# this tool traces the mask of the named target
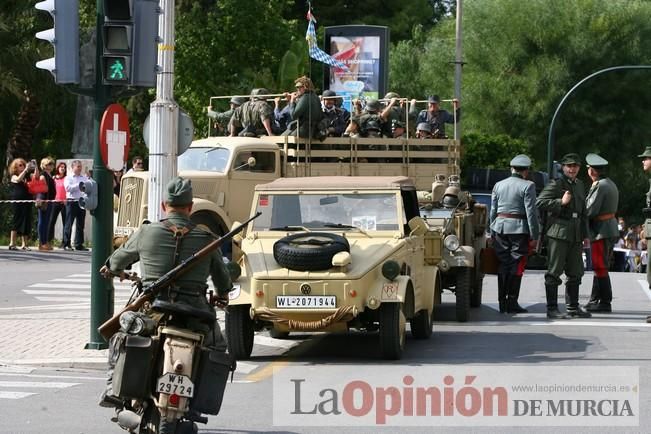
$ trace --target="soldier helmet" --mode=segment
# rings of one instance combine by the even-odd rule
[[[384,97],[384,99],[389,100],[392,98],[400,98],[399,94],[395,92],[388,92]]]
[[[417,131],[425,131],[429,133],[431,133],[431,126],[429,123],[425,122],[420,122],[417,126]]]
[[[244,98],[240,97],[232,97],[229,102],[229,103],[234,104],[239,106],[243,104],[245,102]]]
[[[392,125],[392,129],[400,128],[404,128],[405,127],[405,123],[397,119],[393,119],[392,122],[391,127]]]
[[[428,97],[428,103],[431,104],[439,104],[440,102],[440,97],[437,95],[432,95]]]
[[[516,168],[529,168],[532,164],[531,160],[528,156],[523,154],[520,154],[516,156],[510,161],[510,166]]]
[[[329,97],[333,97],[338,95],[337,94],[335,91],[328,89],[329,90],[325,90],[322,94],[322,97],[325,99]]]
[[[380,122],[374,119],[370,119],[366,124],[366,125],[365,129],[368,131],[372,131],[374,130],[376,131],[380,131],[381,129],[381,127]]]
[[[452,208],[456,207],[459,203],[459,196],[460,188],[457,186],[450,186],[445,189],[443,200],[443,206],[447,208]]]
[[[366,104],[366,110],[369,111],[377,111],[381,109],[380,104],[378,100],[376,99],[369,99]]]

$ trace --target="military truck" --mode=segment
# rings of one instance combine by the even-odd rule
[[[217,234],[223,234],[236,221],[244,221],[250,211],[255,186],[281,178],[321,176],[406,176],[412,180],[417,191],[421,208],[441,209],[446,186],[458,184],[460,149],[459,141],[450,139],[380,138],[342,137],[328,138],[323,141],[308,140],[290,136],[267,137],[212,137],[195,141],[178,159],[178,175],[192,179],[195,196],[192,219],[197,223],[205,225]],[[478,271],[478,259],[482,240],[474,223],[482,221],[473,214],[474,208],[470,200],[466,206],[460,207],[454,212],[459,224],[446,226],[446,219],[429,219],[431,226],[441,225],[447,229],[441,235],[456,234],[467,260],[448,262],[450,269],[442,272],[442,288],[457,292],[458,320],[468,319],[467,298],[471,299],[473,307],[481,304],[481,284],[483,276]],[[114,233],[114,244],[119,246],[147,217],[148,172],[129,172],[122,177],[121,194]],[[472,267],[471,296],[465,297],[466,290],[456,291],[458,266]],[[443,258],[443,251],[432,253],[430,260],[432,266]],[[230,247],[226,245],[224,254],[231,257]]]
[[[236,251],[242,275],[234,282],[235,288],[229,295],[229,307],[226,314],[226,334],[230,353],[239,359],[247,359],[252,352],[255,329],[270,328],[274,337],[284,337],[290,332],[347,331],[351,328],[369,332],[379,331],[379,353],[386,359],[400,359],[405,344],[406,322],[410,323],[412,337],[425,340],[431,336],[435,294],[440,291],[440,278],[437,265],[425,260],[427,225],[421,217],[415,184],[408,177],[355,176],[318,177],[281,178],[269,183],[256,186],[251,213],[261,213],[236,240]]]

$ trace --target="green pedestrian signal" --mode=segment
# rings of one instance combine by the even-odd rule
[[[109,83],[124,83],[128,82],[129,78],[129,69],[127,65],[126,57],[105,57],[104,68],[104,80]]]

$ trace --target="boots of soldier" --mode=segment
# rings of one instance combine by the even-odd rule
[[[505,313],[506,311],[506,275],[499,272],[498,277],[498,293],[499,313]]]
[[[589,302],[585,306],[586,310],[590,311],[594,308],[599,304],[600,296],[600,292],[599,279],[595,275],[593,278],[593,282],[591,294]]]
[[[598,286],[600,290],[600,293],[598,302],[593,304],[591,302],[586,305],[586,310],[590,312],[598,312],[607,313],[612,312],[611,304],[612,298],[612,289],[611,282],[609,276],[604,276],[606,277],[596,278],[595,276],[595,280],[598,280]]]
[[[579,294],[579,283],[566,283],[566,298],[569,302],[566,308],[568,316],[572,318],[590,318],[592,315],[588,312],[584,310],[580,307],[578,302]]]
[[[545,284],[545,288],[546,292],[547,308],[547,317],[551,319],[562,319],[566,318],[565,314],[561,313],[558,309],[558,304],[557,300],[558,296],[558,285]]]
[[[507,313],[513,313],[515,314],[528,312],[528,310],[522,307],[518,303],[518,299],[520,291],[521,286],[522,276],[511,275],[509,278],[509,284],[507,288],[507,304],[506,309]]]

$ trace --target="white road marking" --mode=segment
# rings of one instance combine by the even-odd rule
[[[0,312],[8,311],[11,312],[15,312],[25,310],[59,310],[76,309],[87,308],[89,305],[89,300],[88,302],[78,303],[65,304],[45,305],[39,305],[19,306],[4,308],[0,308]]]
[[[50,283],[39,283],[28,286],[30,288],[43,288],[66,289],[86,289],[90,290],[90,286],[86,284],[70,284]]]
[[[106,377],[98,377],[76,376],[52,375],[48,375],[15,373],[8,373],[10,372],[4,373],[0,372],[0,376],[10,377],[14,377],[39,378],[67,379],[82,380],[102,380],[102,381],[106,380]],[[29,369],[29,373],[30,372],[34,370],[30,368],[22,368],[25,369]]]
[[[237,363],[236,371],[234,372],[247,374],[258,368],[261,365],[257,364],[239,361]]]
[[[651,324],[645,323],[642,316],[639,321],[619,321],[615,322],[611,321],[588,321],[579,318],[568,320],[548,320],[542,317],[540,321],[522,321],[515,319],[511,319],[507,321],[471,321],[464,323],[436,322],[435,324],[441,326],[464,327],[481,325],[482,327],[501,326],[567,326],[592,327],[623,327],[642,328],[651,327]],[[508,317],[510,318],[518,318],[517,317]]]
[[[651,300],[651,290],[649,289],[649,285],[647,281],[645,280],[638,280],[638,282],[646,296]]]
[[[46,297],[48,296],[42,297],[40,296],[35,298],[40,301],[51,302],[59,301],[64,302],[75,303],[82,302],[91,300],[89,295],[85,297]],[[126,301],[128,297],[122,298],[115,298],[115,304],[119,304]]]
[[[48,388],[59,389],[66,388],[74,386],[81,384],[79,383],[53,382],[33,382],[11,381],[0,381],[0,388]]]
[[[20,399],[31,396],[36,394],[37,393],[20,392],[0,391],[0,399]]]
[[[285,340],[279,339],[275,339],[268,336],[262,335],[256,335],[254,343],[261,345],[288,349],[297,346],[304,341]]]
[[[77,291],[55,290],[24,290],[22,291],[29,295],[60,295],[83,296],[89,296],[89,291]],[[120,291],[115,291],[115,296],[121,296],[128,297],[132,294],[130,292]]]

